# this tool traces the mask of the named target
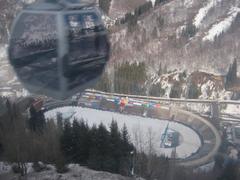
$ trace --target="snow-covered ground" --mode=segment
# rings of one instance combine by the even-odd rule
[[[3,162],[0,162],[0,174],[6,173],[10,171],[11,170],[11,166],[7,163]]]
[[[184,6],[188,8],[191,7],[192,7],[193,3],[193,0],[184,0]]]
[[[7,57],[7,50],[6,52],[7,48],[7,45],[4,45],[0,44],[0,60],[3,58]]]
[[[227,113],[228,114],[240,116],[240,105],[228,104],[226,108],[226,109],[221,110],[223,111],[223,113]]]
[[[227,17],[223,20],[218,23],[217,23],[214,25],[212,27],[209,31],[207,35],[203,38],[203,41],[214,41],[215,39],[215,38],[228,31],[231,26],[235,20],[239,12],[240,12],[240,8],[236,7],[232,7],[229,12]]]
[[[181,124],[164,120],[153,119],[130,115],[126,115],[117,113],[110,112],[91,109],[87,108],[66,106],[68,107],[57,108],[53,110],[49,111],[45,113],[46,118],[50,119],[51,118],[55,119],[57,112],[61,112],[64,118],[70,118],[70,122],[75,118],[83,118],[90,126],[94,124],[99,125],[101,122],[108,127],[113,119],[117,122],[119,127],[122,128],[125,123],[127,127],[132,141],[138,150],[142,150],[148,153],[150,148],[148,147],[152,147],[155,152],[159,155],[164,155],[170,157],[172,153],[173,149],[171,148],[160,148],[161,136],[169,122],[169,128],[176,131],[180,133],[181,138],[181,144],[176,148],[177,158],[185,158],[190,156],[198,150],[201,145],[201,140],[197,133],[190,128]]]
[[[48,170],[47,170],[40,172],[34,172],[32,167],[32,163],[28,163],[27,166],[28,172],[26,178],[26,179],[31,180],[94,180],[129,180],[132,178],[122,176],[117,174],[112,174],[107,172],[97,171],[91,170],[84,167],[82,167],[76,164],[69,164],[68,167],[69,171],[67,173],[61,174],[57,173],[55,167],[51,165],[47,165]],[[19,179],[19,175],[13,173],[9,170],[10,171],[2,172],[0,171],[0,179],[6,180],[14,180]],[[0,162],[0,169],[1,171],[1,167],[4,168],[9,168],[10,166],[4,163]]]
[[[198,13],[195,17],[194,19],[194,23],[193,23],[197,28],[201,25],[203,20],[207,15],[211,8],[214,8],[212,7],[216,6],[217,3],[221,2],[221,0],[209,0],[209,2],[205,5],[207,6],[205,6],[200,9],[199,9]]]
[[[152,5],[154,8],[156,0],[147,0],[152,2]]]

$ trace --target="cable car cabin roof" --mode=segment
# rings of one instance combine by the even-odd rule
[[[90,2],[85,0],[40,0],[36,2],[27,6],[25,9],[25,10],[29,10],[50,11],[59,11],[67,9],[70,10],[77,10],[86,8],[90,8],[95,6],[95,4],[94,2]]]

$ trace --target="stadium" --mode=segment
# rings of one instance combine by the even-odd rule
[[[73,100],[62,102],[49,102],[45,104],[45,117],[48,119],[56,119],[58,113],[62,113],[64,119],[72,121],[75,119],[82,119],[90,125],[97,125],[102,123],[107,127],[109,126],[112,120],[116,121],[119,127],[121,127],[125,124],[129,130],[132,141],[138,150],[148,152],[150,148],[157,154],[166,156],[183,166],[190,167],[196,167],[210,163],[218,150],[221,143],[221,139],[217,129],[207,120],[193,113],[178,108],[165,106],[153,101],[149,101],[135,98],[129,98],[123,95],[119,96],[99,93],[95,92],[86,92],[80,96],[76,96]]]

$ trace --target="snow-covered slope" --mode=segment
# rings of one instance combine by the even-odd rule
[[[108,173],[109,172],[96,171],[85,168],[75,164],[72,164],[68,165],[69,170],[67,173],[61,174],[57,173],[54,166],[50,165],[46,165],[49,170],[47,170],[40,172],[34,172],[32,166],[31,168],[32,163],[28,163],[27,165],[28,169],[28,173],[26,178],[29,180],[128,180],[132,179],[128,177],[124,177],[120,175]],[[10,166],[11,165],[0,162],[0,175],[0,179],[5,180],[15,180],[19,179],[19,175],[15,174],[11,172]],[[2,172],[1,170],[2,168],[3,170]]]
[[[239,43],[240,31],[240,0],[167,0],[160,5],[156,5],[151,9],[139,17],[136,24],[133,28],[127,23],[123,25],[115,27],[111,30],[111,38],[110,36],[112,51],[108,72],[111,72],[113,65],[125,61],[142,61],[146,62],[148,69],[148,74],[154,77],[154,81],[160,79],[156,76],[160,62],[163,68],[166,65],[168,72],[176,69],[182,72],[185,70],[189,73],[198,70],[215,74],[225,74],[229,65],[234,59],[239,57],[240,41]],[[112,0],[110,5],[109,16],[103,16],[112,26],[116,19],[121,17],[128,12],[133,12],[135,8],[145,3],[150,0]],[[14,87],[19,87],[14,74],[8,64],[5,54],[5,48],[0,48],[0,85],[5,88]],[[213,91],[217,90],[217,96],[223,97],[225,93],[223,88],[213,87]],[[12,10],[19,9],[23,2],[28,3],[33,0],[20,0]],[[168,97],[171,84],[167,83],[163,81],[162,83],[168,93],[164,94]],[[206,93],[202,93],[202,98],[209,98],[217,97],[214,95],[206,96]],[[4,19],[6,25],[9,25],[11,19]],[[1,90],[5,96],[9,93],[4,90]],[[0,38],[8,33],[0,33]],[[198,87],[203,91],[207,88]],[[155,0],[150,1],[155,4]],[[8,28],[5,32],[9,32]],[[10,94],[17,94],[11,92]]]
[[[109,10],[109,16],[114,19],[119,18],[125,15],[127,12],[131,12],[132,11],[137,7],[142,4],[146,2],[148,0],[111,0],[111,4]]]
[[[218,22],[212,26],[208,32],[207,36],[204,37],[203,40],[204,41],[208,40],[213,42],[215,39],[216,38],[220,36],[221,34],[225,33],[229,30],[236,19],[236,18],[240,12],[240,8],[236,7],[232,7],[228,13],[226,18],[219,22]]]
[[[235,57],[239,57],[240,44],[238,40],[240,36],[240,17],[239,8],[240,0],[176,0],[168,1],[152,9],[148,12],[138,18],[137,25],[129,31],[129,25],[121,26],[111,35],[112,47],[112,56],[111,60],[115,63],[126,61],[142,61],[147,62],[150,66],[155,67],[160,62],[164,65],[166,64],[169,69],[178,69],[190,71],[201,69],[208,72],[225,74],[229,65]]]
[[[163,97],[170,97],[171,90],[175,87],[177,87],[178,91],[176,96],[174,97],[177,98],[211,99],[228,100],[232,99],[233,93],[231,92],[226,90],[224,86],[224,80],[222,76],[220,75],[215,75],[208,72],[197,71],[195,72],[183,74],[185,73],[181,71],[174,71],[174,72],[163,74],[159,76],[155,73],[152,74],[151,79],[149,84],[160,84],[162,89],[164,90],[164,94]],[[189,91],[193,88],[197,89],[196,90],[193,98],[191,95],[189,95]]]

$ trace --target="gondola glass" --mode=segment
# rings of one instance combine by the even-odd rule
[[[9,59],[19,79],[29,91],[33,93],[44,94],[51,97],[64,99],[94,85],[99,78],[109,58],[109,44],[106,30],[103,24],[99,10],[95,7],[79,8],[70,9],[61,4],[50,4],[46,3],[42,4],[36,3],[25,9],[18,15],[13,26],[9,47]]]

